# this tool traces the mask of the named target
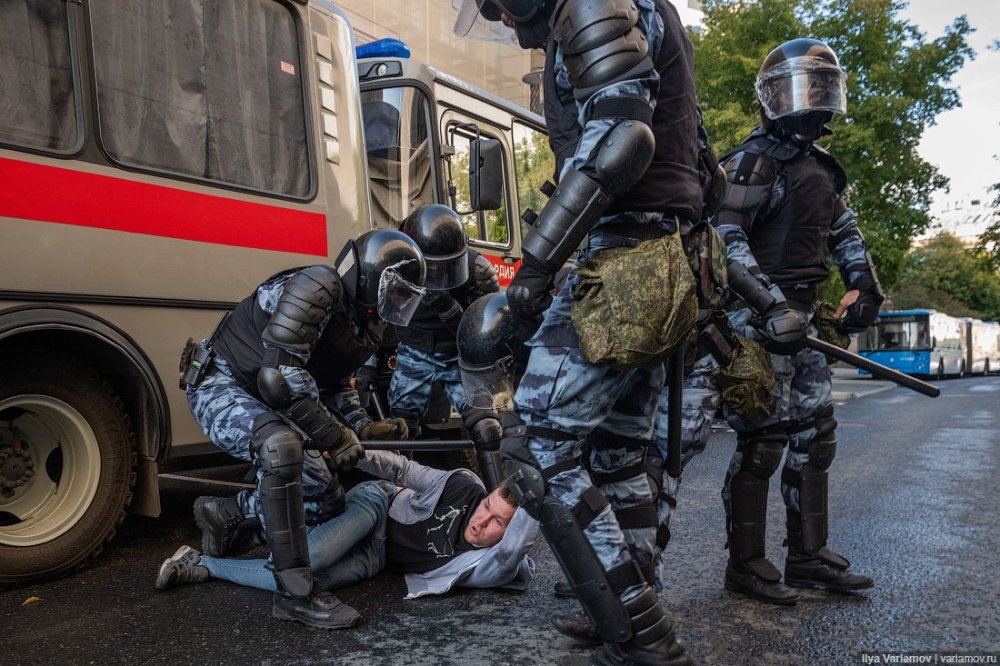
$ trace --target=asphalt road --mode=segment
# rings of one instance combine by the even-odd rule
[[[766,606],[725,592],[721,583],[726,557],[719,487],[735,441],[731,431],[716,429],[707,449],[686,471],[667,561],[669,583],[661,595],[690,651],[701,664],[863,664],[895,655],[931,654],[927,663],[944,663],[942,655],[963,654],[986,659],[968,663],[996,663],[1000,649],[1000,576],[996,575],[1000,540],[996,508],[1000,502],[999,377],[943,381],[941,397],[932,399],[873,380],[852,380],[841,370],[835,395],[856,398],[838,404],[838,454],[831,480],[831,546],[848,557],[855,568],[877,578],[874,590],[848,596],[806,591],[797,607]],[[402,577],[388,574],[340,593],[366,619],[359,628],[342,632],[317,632],[269,617],[270,594],[217,581],[158,593],[152,586],[159,563],[183,542],[197,546],[200,537],[189,510],[197,494],[230,492],[232,488],[163,480],[164,515],[157,519],[130,518],[108,550],[92,567],[69,578],[0,593],[0,660],[5,664],[410,664],[584,664],[590,651],[559,635],[549,624],[550,616],[573,610],[575,603],[554,598],[550,590],[561,574],[544,541],[533,548],[538,574],[528,592],[462,591],[443,597],[405,601]],[[768,556],[780,566],[783,560],[783,509],[775,480],[771,492]]]

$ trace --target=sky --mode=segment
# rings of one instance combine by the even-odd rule
[[[966,206],[973,199],[990,200],[996,195],[987,191],[990,185],[1000,182],[1000,65],[1000,52],[987,50],[988,45],[1000,38],[1000,0],[910,0],[909,5],[900,15],[924,33],[927,42],[942,35],[946,26],[963,13],[976,31],[967,39],[976,52],[976,59],[969,62],[953,77],[950,86],[958,88],[962,106],[938,116],[937,124],[927,129],[917,149],[925,160],[937,166],[942,173],[951,179],[950,192],[936,194],[931,213],[939,213],[954,209],[960,202]]]

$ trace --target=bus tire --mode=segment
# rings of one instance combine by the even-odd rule
[[[130,425],[121,400],[95,370],[77,360],[58,353],[25,347],[0,351],[0,501],[0,589],[75,572],[99,554],[122,523],[135,486],[137,458]]]

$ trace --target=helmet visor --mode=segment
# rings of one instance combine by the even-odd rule
[[[399,271],[398,265],[386,268],[381,275],[379,285],[377,306],[377,314],[385,322],[399,326],[407,326],[420,303],[421,296],[425,293],[422,288],[405,279]]]
[[[759,77],[756,84],[757,97],[767,117],[773,120],[814,111],[823,111],[842,114],[846,112],[846,73],[825,59],[809,56],[792,58]]]
[[[488,0],[463,0],[453,30],[454,34],[460,37],[469,37],[486,41],[492,41],[512,43],[516,41],[516,34],[513,29],[507,27],[500,22],[499,8]]]
[[[427,268],[426,278],[424,286],[426,290],[432,291],[439,290],[448,290],[465,284],[469,279],[469,268],[466,254],[464,250],[458,258],[436,260],[425,257]]]
[[[513,357],[507,356],[491,366],[483,367],[471,367],[460,362],[460,366],[463,386],[466,396],[466,403],[470,408],[489,410],[501,416],[513,409],[514,384],[513,379]]]

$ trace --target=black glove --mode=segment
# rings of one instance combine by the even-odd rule
[[[530,257],[526,257],[514,277],[506,292],[510,309],[513,314],[524,319],[531,319],[545,311],[552,302],[551,292],[554,280],[554,276],[533,262]]]
[[[343,436],[338,446],[325,450],[322,455],[326,460],[327,466],[333,471],[347,471],[354,467],[357,462],[365,457],[365,452],[356,434],[350,428],[342,427]]]
[[[390,417],[378,421],[374,421],[363,427],[359,433],[360,440],[406,440],[409,434],[407,424],[404,419],[396,417]]]
[[[759,329],[765,338],[762,344],[771,353],[790,356],[804,348],[807,331],[807,320],[801,313],[788,307],[786,303],[780,303],[764,314]]]
[[[873,291],[861,291],[857,300],[849,306],[842,316],[837,326],[839,331],[846,334],[861,333],[876,323],[881,302],[877,294]]]

